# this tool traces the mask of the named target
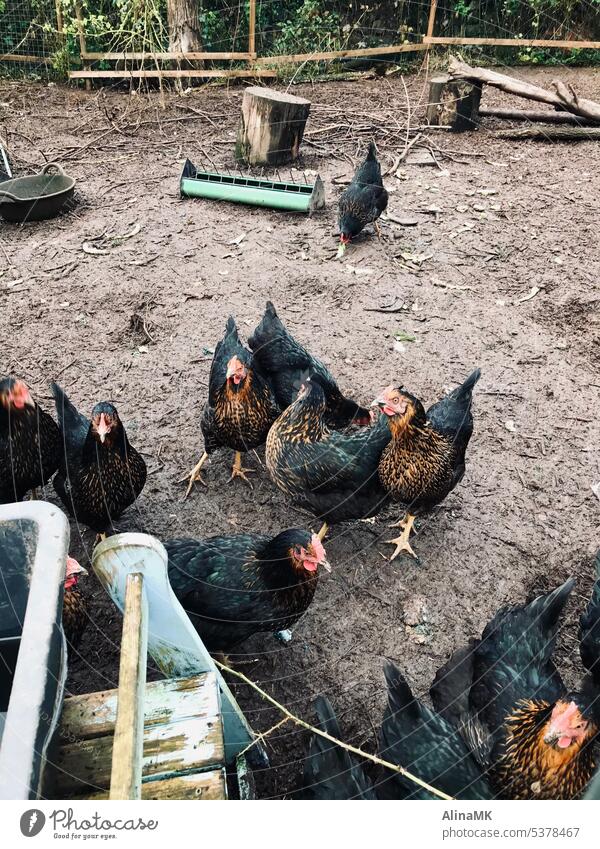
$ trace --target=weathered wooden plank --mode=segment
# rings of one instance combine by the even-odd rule
[[[160,780],[143,781],[141,796],[142,800],[227,800],[225,769],[220,769],[191,775],[181,776]],[[108,800],[108,793],[103,792],[81,797],[90,800]]]
[[[69,71],[69,79],[118,79],[183,78],[242,78],[275,77],[276,71],[261,69],[225,69],[221,70],[213,69],[201,69],[197,70],[191,69],[165,70],[138,70],[133,69],[124,71],[108,70],[93,70]]]
[[[283,55],[276,55],[264,57],[259,57],[256,61],[256,65],[280,65],[300,63],[310,61],[321,61],[368,56],[374,56],[398,53],[423,51],[428,49],[428,45],[423,43],[404,43],[401,44],[377,47],[352,49],[314,53]]]
[[[144,732],[144,711],[148,634],[148,611],[142,574],[132,572],[127,576],[125,609],[123,622],[116,718],[113,744],[110,789],[110,799],[141,799],[141,788],[142,755]]]
[[[130,51],[90,52],[81,53],[81,59],[93,61],[102,61],[106,60],[113,61],[141,61],[145,60],[172,61],[222,60],[248,60],[252,58],[250,53],[242,52],[191,52],[187,53],[177,52],[134,52]]]
[[[50,60],[49,57],[43,57],[31,55],[11,54],[0,54],[0,62],[19,62],[35,64],[48,64]]]
[[[209,718],[218,714],[219,710],[215,673],[210,672],[191,677],[169,679],[148,683],[146,687],[144,717],[145,726],[164,724],[197,715]],[[113,734],[115,726],[117,702],[117,689],[112,689],[65,699],[60,724],[60,736],[63,743],[90,739]]]
[[[152,726],[144,730],[142,762],[142,780],[149,777],[162,778],[187,772],[198,772],[223,765],[224,755],[222,729],[220,717],[216,716],[211,719],[195,717],[164,725]],[[72,793],[82,793],[81,785],[85,784],[96,790],[107,790],[111,780],[113,736],[104,736],[97,739],[66,744],[59,749],[54,760],[54,794],[58,798],[68,798]]]
[[[501,38],[457,37],[439,37],[425,36],[423,42],[427,45],[455,45],[498,46],[538,47],[564,49],[600,49],[600,41],[580,41],[545,39]]]
[[[210,672],[191,678],[154,682],[147,685],[145,700],[146,715],[142,759],[142,781],[151,777],[159,778],[220,768],[225,759],[219,692],[216,673]],[[117,703],[115,690],[107,692],[108,696],[104,704],[93,694],[65,700],[64,718],[61,724],[61,739],[67,741],[59,747],[51,765],[53,794],[57,799],[85,793],[82,783],[102,793],[109,788],[112,763],[113,737],[111,733],[115,726]],[[99,736],[92,736],[97,729]]]

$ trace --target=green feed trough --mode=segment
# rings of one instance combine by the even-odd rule
[[[299,212],[311,212],[325,206],[325,196],[323,183],[318,175],[313,184],[290,181],[286,182],[240,175],[223,174],[199,170],[190,161],[186,159],[180,181],[180,189],[182,197],[200,197]]]

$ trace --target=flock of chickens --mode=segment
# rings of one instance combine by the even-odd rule
[[[265,443],[267,468],[274,483],[294,503],[312,513],[323,523],[318,535],[295,527],[271,537],[252,533],[166,541],[170,583],[211,653],[229,651],[255,633],[269,631],[285,643],[291,639],[290,629],[310,606],[321,570],[329,570],[323,543],[330,524],[369,519],[393,501],[403,510],[391,560],[403,552],[416,558],[409,539],[417,517],[431,510],[451,492],[465,474],[465,453],[473,431],[472,392],[481,374],[477,368],[458,388],[426,410],[420,400],[400,386],[389,385],[367,408],[344,396],[331,373],[289,333],[270,301],[246,348],[231,317],[211,364],[208,398],[200,420],[205,450],[189,476],[186,498],[201,479],[202,466],[213,452],[224,447],[236,452],[231,475],[251,484],[241,456]],[[458,798],[577,798],[594,770],[593,743],[600,726],[600,557],[597,582],[580,627],[580,651],[586,673],[579,691],[568,693],[552,660],[560,615],[573,587],[572,580],[527,604],[500,610],[478,639],[454,654],[437,675],[431,690],[434,711],[414,697],[400,671],[389,663],[385,670],[390,700],[381,725],[379,756],[399,765],[442,792]],[[52,384],[57,421],[39,407],[23,381],[11,376],[0,381],[0,503],[16,501],[49,481],[71,516],[103,537],[140,494],[146,481],[146,463],[129,441],[115,406],[105,401],[95,405],[89,419],[77,410],[60,386]],[[433,798],[431,791],[401,773],[369,774],[351,751],[315,735],[305,762],[303,793],[308,798]],[[373,144],[340,202],[341,250],[368,223],[376,220],[388,202]],[[87,621],[86,603],[78,582],[85,570],[69,557],[64,588],[63,623],[70,645],[77,646]],[[340,730],[329,702],[320,697],[315,705],[321,729],[339,739]]]

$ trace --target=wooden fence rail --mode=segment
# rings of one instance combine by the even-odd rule
[[[83,70],[71,71],[68,76],[72,79],[86,79],[88,88],[92,78],[116,79],[123,78],[143,79],[155,77],[176,78],[194,77],[203,78],[220,77],[224,78],[276,76],[276,71],[264,71],[264,66],[277,66],[310,62],[427,51],[437,46],[537,47],[562,50],[585,49],[600,49],[600,41],[580,40],[434,36],[438,0],[431,0],[426,33],[415,42],[375,47],[286,55],[256,56],[256,0],[248,0],[248,49],[244,52],[156,52],[122,51],[91,52],[87,50],[84,20],[79,2],[75,3],[79,45]],[[177,62],[180,66],[184,63],[204,60],[225,61],[242,61],[247,63],[247,69],[215,69],[196,71],[181,68],[160,70],[130,69],[104,71],[92,70],[91,63],[102,61],[142,62],[148,60]],[[49,64],[50,57],[13,54],[0,54],[0,62],[39,64]],[[64,25],[60,3],[56,1],[56,32],[64,36]]]

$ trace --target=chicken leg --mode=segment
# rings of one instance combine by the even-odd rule
[[[387,541],[387,543],[393,544],[397,547],[390,558],[390,561],[396,558],[396,557],[401,551],[405,551],[418,561],[418,557],[410,545],[409,540],[410,534],[413,529],[414,522],[416,517],[408,512],[405,519],[401,520],[391,527],[397,526],[403,528],[401,536]]]
[[[205,451],[199,461],[188,476],[187,475],[180,480],[183,481],[188,480],[188,486],[183,500],[186,500],[195,482],[199,481],[205,486],[207,486],[201,475],[200,471],[204,463],[208,458],[207,452]]]
[[[374,223],[374,225],[375,231],[379,241],[381,241],[381,228],[377,219]]]
[[[252,490],[253,487],[251,481],[246,477],[246,473],[252,473],[256,470],[249,468],[244,468],[242,465],[242,452],[236,451],[234,464],[233,465],[230,481],[237,477],[242,478],[249,485]]]
[[[317,536],[321,542],[322,541],[327,533],[329,527],[327,523],[325,521],[317,535]]]

